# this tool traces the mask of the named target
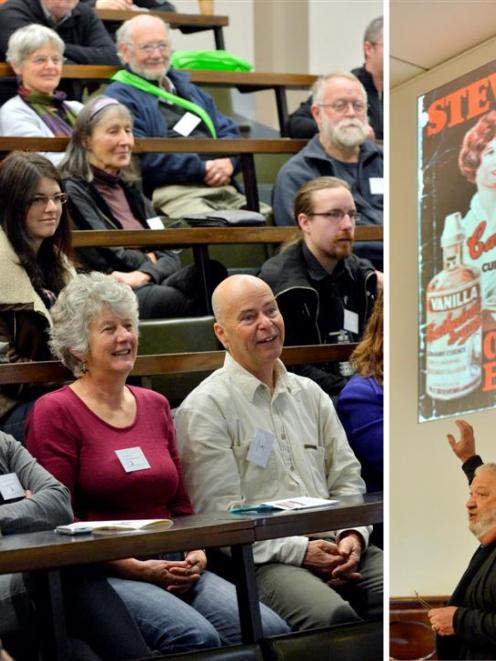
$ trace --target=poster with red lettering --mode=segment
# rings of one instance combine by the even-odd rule
[[[492,62],[418,98],[419,176],[418,192],[419,232],[419,421],[426,421],[492,407],[496,404],[496,62]]]

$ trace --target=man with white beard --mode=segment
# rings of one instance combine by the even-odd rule
[[[436,644],[437,658],[446,660],[459,659],[483,660],[496,659],[496,463],[483,463],[481,458],[476,452],[474,433],[470,424],[464,420],[455,420],[460,434],[459,440],[452,434],[448,434],[448,441],[455,455],[463,462],[462,468],[469,481],[470,487],[470,495],[466,505],[468,517],[468,528],[480,543],[450,598],[446,607],[432,609],[427,612],[432,628],[437,634]]]
[[[383,152],[381,147],[367,139],[369,127],[367,117],[367,95],[362,83],[351,73],[333,73],[318,79],[312,91],[313,103],[311,109],[319,128],[319,133],[297,154],[288,161],[278,174],[274,188],[272,203],[276,225],[294,225],[293,201],[298,190],[307,181],[322,176],[335,176],[350,184],[357,211],[360,215],[359,224],[383,225]],[[368,257],[378,269],[382,271],[382,245],[368,243],[365,247],[359,246],[354,251],[362,257]]]

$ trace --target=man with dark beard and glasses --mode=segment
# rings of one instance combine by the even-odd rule
[[[353,74],[337,73],[322,77],[314,84],[312,112],[320,130],[300,152],[291,158],[279,172],[274,186],[272,203],[276,225],[294,225],[293,202],[296,192],[307,181],[320,176],[336,176],[348,182],[360,217],[360,224],[383,225],[383,152],[381,147],[367,139],[369,127],[367,117],[367,94],[362,84]],[[357,253],[372,260],[377,269],[382,270],[382,244],[367,244],[360,247]]]
[[[303,233],[300,239],[263,264],[260,277],[267,282],[273,291],[286,325],[286,345],[328,344],[359,340],[375,301],[377,286],[377,274],[369,261],[353,254],[354,229],[359,217],[348,183],[335,177],[319,177],[304,184],[297,193],[294,202],[294,218]],[[348,362],[300,366],[297,372],[315,381],[331,396],[337,396],[353,372]]]

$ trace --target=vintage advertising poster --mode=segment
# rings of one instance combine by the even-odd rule
[[[496,62],[492,62],[418,98],[419,182],[419,418],[420,422],[492,407],[496,404]]]

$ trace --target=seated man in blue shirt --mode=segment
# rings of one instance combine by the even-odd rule
[[[239,131],[234,121],[220,112],[211,97],[190,82],[187,74],[170,68],[170,59],[172,48],[167,26],[162,20],[152,16],[140,15],[124,23],[116,34],[119,56],[128,69],[118,72],[105,92],[128,107],[134,116],[134,132],[137,137],[173,138],[188,137],[204,139],[219,138],[239,138]],[[145,153],[140,158],[145,193],[153,199],[153,204],[168,216],[177,218],[192,213],[208,212],[214,209],[240,209],[246,205],[246,198],[237,191],[232,179],[238,164],[238,158],[213,158],[192,153]]]

